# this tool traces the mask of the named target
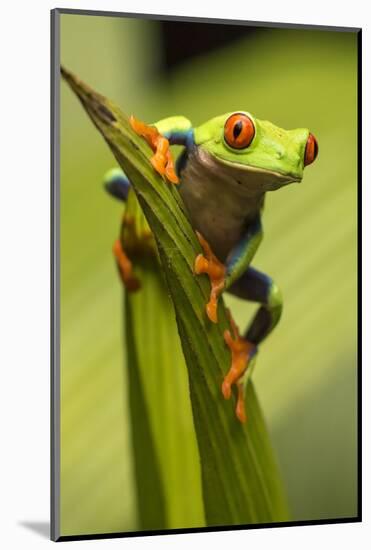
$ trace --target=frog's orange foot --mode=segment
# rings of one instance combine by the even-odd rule
[[[146,140],[150,146],[154,154],[150,161],[155,170],[161,175],[166,177],[170,182],[175,184],[180,183],[174,168],[174,163],[170,149],[168,139],[161,135],[156,127],[147,125],[137,119],[132,115],[130,118],[130,124],[134,131]]]
[[[230,321],[233,334],[233,338],[229,329],[224,332],[224,339],[231,351],[232,357],[230,368],[222,383],[222,392],[225,399],[229,399],[231,396],[232,385],[235,384],[237,386],[238,394],[235,412],[237,417],[243,424],[246,420],[246,416],[244,398],[244,384],[242,379],[252,358],[257,352],[256,346],[247,340],[242,338],[234,321],[230,315]]]
[[[206,306],[206,311],[209,318],[212,322],[217,323],[218,319],[217,312],[218,299],[225,286],[225,279],[226,269],[223,263],[219,261],[212,251],[208,243],[200,233],[196,231],[197,236],[204,252],[204,254],[200,254],[195,258],[194,270],[197,275],[200,274],[205,273],[209,276],[211,285],[210,299]]]
[[[134,274],[131,260],[129,259],[124,250],[119,239],[117,239],[114,244],[113,248],[113,252],[117,263],[120,275],[123,283],[128,291],[131,292],[137,291],[141,286],[139,279]]]

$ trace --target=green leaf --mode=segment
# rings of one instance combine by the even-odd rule
[[[180,196],[175,186],[167,184],[153,170],[149,162],[151,152],[147,144],[132,131],[127,118],[116,105],[94,91],[70,73],[62,68],[62,74],[79,98],[90,117],[107,142],[118,162],[130,179],[149,225],[154,234],[167,284],[173,301],[180,336],[188,371],[191,401],[201,466],[203,500],[207,525],[237,525],[261,522],[283,521],[288,518],[285,496],[265,425],[251,382],[247,390],[247,412],[249,420],[244,427],[235,418],[233,403],[223,400],[220,388],[223,377],[229,369],[230,355],[223,339],[223,332],[227,326],[227,320],[222,300],[219,307],[219,324],[213,325],[205,315],[205,304],[208,299],[210,289],[207,277],[195,277],[193,270],[194,259],[201,250],[197,239],[184,210]]]
[[[135,266],[135,273],[141,284],[140,292],[125,292],[125,320],[126,334],[125,345],[129,375],[129,389],[140,529],[177,529],[186,527],[200,527],[205,525],[201,487],[201,476],[198,451],[189,396],[188,377],[177,328],[174,310],[159,263],[156,248],[145,219],[133,191],[129,191],[120,241]]]
[[[132,433],[133,449],[135,460],[134,466],[135,472],[137,501],[140,529],[145,530],[162,529],[166,527],[166,505],[159,463],[149,422],[149,414],[141,377],[140,366],[131,316],[130,303],[125,303],[126,319],[125,323],[126,333],[126,351],[129,381],[129,398],[132,421]],[[152,495],[150,500],[147,495]]]

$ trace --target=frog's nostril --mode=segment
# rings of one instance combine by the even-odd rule
[[[304,166],[306,166],[312,163],[316,158],[318,154],[318,144],[316,139],[313,134],[309,133],[309,134],[306,145],[304,157]]]

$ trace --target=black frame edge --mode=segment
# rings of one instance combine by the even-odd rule
[[[357,361],[357,419],[358,423],[357,438],[357,451],[358,459],[357,463],[358,507],[358,516],[362,522],[362,202],[361,198],[362,194],[362,29],[359,29],[357,36],[357,278],[358,282],[357,289],[357,328],[358,338]]]
[[[51,10],[50,59],[51,68],[50,83],[50,105],[51,167],[50,198],[51,202],[50,215],[50,238],[51,272],[50,288],[51,296],[51,322],[50,393],[51,423],[50,428],[50,452],[51,456],[50,479],[51,483],[50,498],[50,539],[56,541],[60,539],[60,508],[59,504],[60,492],[60,401],[59,354],[59,215],[59,154],[60,105],[59,98],[60,40],[60,26],[59,9]]]
[[[165,530],[143,531],[120,532],[80,535],[63,535],[58,538],[56,542],[64,542],[80,540],[91,540],[115,538],[127,538],[149,536],[155,536],[181,534],[189,534],[211,532],[223,532],[256,529],[302,526],[330,525],[337,524],[358,523],[362,521],[357,515],[356,517],[315,520],[291,521],[287,522],[265,523],[246,525],[215,526],[196,528],[172,529]]]
[[[155,20],[195,22],[204,23],[223,24],[274,28],[299,29],[340,32],[357,32],[362,29],[358,27],[341,27],[311,24],[292,23],[278,22],[280,23],[257,21],[250,21],[234,19],[209,18],[205,17],[189,16],[179,16],[156,14],[111,11],[89,10],[69,8],[54,8],[59,14],[82,15],[108,17],[135,18]]]

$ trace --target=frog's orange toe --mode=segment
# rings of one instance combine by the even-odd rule
[[[231,384],[228,380],[224,379],[222,385],[222,391],[223,395],[226,400],[230,399],[231,395]]]
[[[179,179],[174,169],[175,168],[170,168],[167,166],[166,165],[165,174],[165,175],[168,181],[169,181],[173,184],[177,184],[179,183]]]
[[[212,322],[217,323],[218,319],[217,313],[218,299],[225,286],[225,277],[226,269],[223,263],[221,263],[212,251],[208,243],[200,233],[196,232],[198,238],[205,254],[198,254],[194,263],[194,271],[197,275],[202,274],[207,274],[210,280],[211,286],[209,302],[206,305],[206,312],[208,317]]]
[[[245,423],[247,419],[245,407],[244,396],[244,392],[243,383],[239,383],[238,386],[238,395],[236,407],[235,411],[238,419],[241,423]]]
[[[137,134],[141,135],[143,130],[145,126],[142,122],[137,119],[132,115],[131,114],[129,121],[132,128]]]
[[[121,279],[127,290],[127,291],[132,292],[139,290],[141,286],[140,282],[133,272],[133,268],[131,260],[129,259],[122,246],[120,239],[117,239],[113,246],[113,251],[117,264],[121,278]]]
[[[206,312],[209,319],[211,321],[214,323],[217,323],[218,321],[217,308],[217,301],[215,300],[207,303],[206,308]]]
[[[175,171],[173,158],[172,157],[170,149],[168,149],[167,156],[167,160],[165,172],[166,177],[170,182],[174,184],[178,184],[179,183],[179,179]]]
[[[161,175],[165,175],[165,170],[166,172],[165,165],[165,159],[164,159],[159,156],[153,156],[150,160],[151,164],[156,171],[157,172]]]
[[[194,270],[197,275],[201,274],[202,273],[207,273],[209,261],[201,254],[198,254],[195,260],[194,266]]]

